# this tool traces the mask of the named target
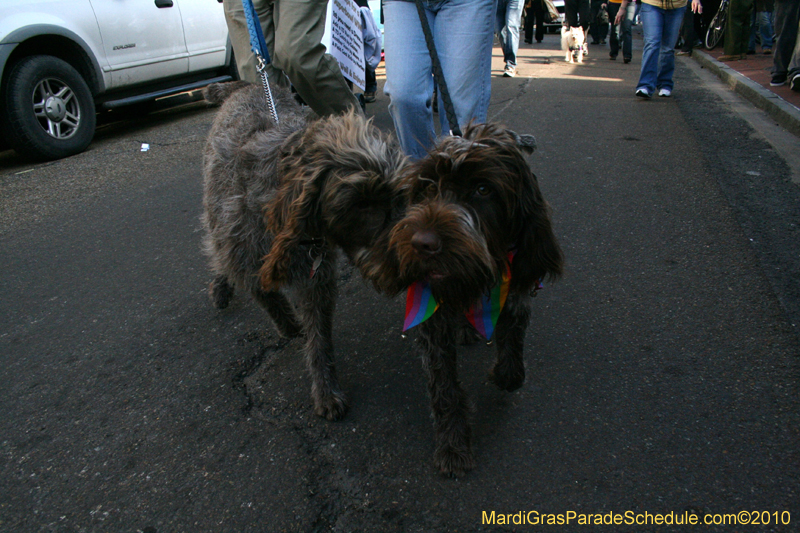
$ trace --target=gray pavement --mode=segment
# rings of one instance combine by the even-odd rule
[[[684,525],[623,525],[514,525],[514,514],[561,513],[642,517],[647,513],[716,520],[745,511],[767,511],[770,522],[754,531],[793,531],[800,514],[798,369],[800,192],[791,177],[796,170],[771,143],[775,131],[759,130],[685,62],[677,64],[675,97],[643,101],[632,96],[640,64],[608,61],[605,50],[593,46],[585,65],[566,65],[554,34],[540,46],[523,46],[516,79],[494,77],[490,118],[537,137],[540,150],[528,159],[553,210],[555,228],[567,256],[567,276],[537,296],[526,344],[527,382],[517,393],[505,394],[486,383],[492,348],[480,345],[460,349],[460,376],[476,407],[472,418],[477,469],[460,479],[441,478],[431,467],[432,431],[424,380],[410,335],[401,335],[403,301],[379,298],[343,263],[334,337],[339,375],[353,402],[345,420],[335,424],[314,417],[298,341],[280,342],[260,309],[243,297],[222,313],[210,307],[206,291],[209,276],[200,251],[201,149],[215,111],[196,104],[105,128],[87,153],[46,165],[29,165],[8,154],[0,155],[0,468],[0,532],[212,532],[689,531]],[[384,96],[368,108],[381,128],[391,129]],[[744,531],[742,526],[708,525],[700,531]],[[495,74],[501,74],[499,50],[495,50]],[[499,514],[509,515],[511,524],[497,524]]]

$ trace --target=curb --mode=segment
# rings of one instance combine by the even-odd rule
[[[704,52],[695,48],[690,56],[702,66],[714,73],[725,83],[741,96],[745,98],[759,108],[763,110],[780,125],[800,138],[800,110],[763,86],[751,80],[725,64],[716,60]]]

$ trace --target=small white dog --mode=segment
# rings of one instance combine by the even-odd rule
[[[583,63],[583,58],[585,51],[585,36],[582,27],[572,27],[562,26],[561,31],[561,47],[565,54],[565,61],[569,63],[574,63],[577,59],[577,63]]]

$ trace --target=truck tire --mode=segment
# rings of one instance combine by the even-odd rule
[[[49,160],[57,159],[80,153],[88,147],[95,133],[96,119],[94,100],[88,85],[78,71],[68,63],[53,56],[37,55],[24,58],[12,66],[5,94],[6,119],[4,123],[6,137],[9,143],[17,152],[36,159]]]

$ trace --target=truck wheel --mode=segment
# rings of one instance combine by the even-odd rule
[[[40,55],[24,58],[14,65],[8,79],[5,102],[7,118],[5,122],[6,137],[13,148],[22,154],[38,159],[53,160],[76,154],[86,149],[94,136],[96,124],[94,100],[86,82],[76,69],[64,61],[53,56]]]

